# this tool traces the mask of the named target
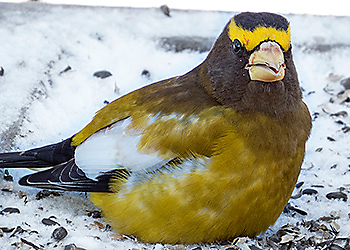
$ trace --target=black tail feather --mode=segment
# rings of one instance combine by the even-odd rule
[[[109,184],[110,180],[114,175],[114,171],[107,172],[103,173],[94,180],[87,177],[83,171],[75,164],[74,159],[72,159],[69,161],[55,166],[50,169],[38,172],[22,177],[19,181],[20,185],[28,186],[45,189],[65,191],[92,192],[111,192],[109,188]]]
[[[59,143],[46,146],[26,151],[19,152],[1,153],[0,156],[0,168],[41,168],[50,167],[68,161],[74,157],[75,148],[71,146],[71,137]]]

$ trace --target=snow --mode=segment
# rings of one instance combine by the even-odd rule
[[[208,53],[188,50],[176,52],[162,48],[160,38],[177,36],[181,37],[190,36],[209,38],[217,37],[234,12],[223,12],[171,10],[171,18],[165,16],[158,8],[142,9],[48,5],[35,3],[17,4],[0,3],[0,67],[4,67],[4,75],[0,77],[0,111],[0,151],[6,151],[26,149],[60,141],[74,134],[90,121],[96,111],[104,106],[106,101],[110,101],[132,90],[156,81],[185,73],[200,63]],[[341,217],[335,222],[341,226],[339,235],[350,236],[349,209],[348,202],[326,198],[326,193],[338,191],[341,186],[349,196],[350,184],[350,159],[349,134],[341,129],[350,122],[349,116],[330,116],[340,111],[350,112],[349,102],[339,103],[330,103],[330,98],[337,100],[337,94],[344,89],[339,81],[349,76],[350,40],[350,17],[298,15],[286,15],[291,22],[294,57],[305,99],[314,118],[312,134],[307,144],[306,155],[299,180],[305,182],[302,188],[315,188],[318,192],[317,196],[304,195],[298,199],[291,199],[291,204],[307,212],[307,216],[282,214],[271,230],[275,231],[285,224],[292,224],[302,220],[308,221],[335,214]],[[15,193],[0,191],[0,210],[7,207],[18,207],[21,213],[1,216],[0,226],[15,227],[20,225],[23,229],[36,230],[26,239],[37,245],[43,244],[46,249],[61,248],[71,243],[86,249],[142,249],[169,249],[170,246],[143,244],[128,240],[119,241],[111,237],[112,231],[99,230],[95,221],[104,222],[87,216],[86,210],[92,211],[96,209],[83,194],[66,193],[60,196],[35,200],[38,190],[24,188],[17,185],[16,180],[30,170],[10,170],[15,179],[14,183],[0,180],[0,187],[11,185]],[[40,220],[55,215],[57,221],[69,231],[68,237],[56,243],[50,236],[55,227],[42,224]],[[11,244],[21,240],[5,233],[0,239],[1,249],[15,249]],[[98,70],[107,70],[112,73],[111,77],[103,79],[92,76]],[[20,190],[26,191],[26,198],[17,197]],[[151,72],[149,77],[141,75],[143,70]],[[73,69],[63,73],[68,65]],[[341,119],[344,124],[335,123]],[[325,187],[311,187],[317,184]],[[205,250],[210,246],[200,246]],[[241,248],[248,249],[244,243]],[[214,249],[221,247],[213,244]],[[331,136],[335,141],[326,138]]]

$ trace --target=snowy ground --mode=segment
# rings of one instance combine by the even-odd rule
[[[0,4],[0,66],[4,70],[0,80],[0,151],[25,149],[59,141],[68,137],[82,128],[105,103],[139,87],[158,80],[185,73],[197,65],[206,57],[208,47],[234,13],[224,12],[179,11],[171,10],[171,17],[165,16],[160,9],[144,9],[56,6],[37,4]],[[196,246],[187,246],[187,249],[224,249],[238,246],[244,249],[257,249],[252,246],[273,246],[271,239],[278,245],[299,247],[320,248],[336,244],[343,247],[350,241],[349,202],[344,200],[350,195],[350,117],[350,90],[344,92],[345,88],[340,82],[350,76],[350,17],[287,15],[291,22],[294,56],[305,98],[314,119],[312,134],[308,142],[306,156],[299,181],[305,183],[294,192],[295,199],[290,201],[293,210],[283,213],[274,226],[264,234],[253,240],[241,239],[239,243],[233,245],[228,243]],[[0,174],[0,211],[9,207],[18,208],[20,213],[0,212],[0,249],[32,248],[61,249],[72,243],[83,249],[181,249],[185,246],[168,246],[143,244],[131,239],[124,239],[107,229],[102,219],[90,217],[88,212],[97,210],[83,194],[66,193],[59,196],[51,196],[37,200],[36,196],[39,190],[22,188],[15,181],[28,170],[10,170],[15,182],[4,181]],[[59,225],[48,226],[43,224],[42,219],[51,217],[68,231],[68,236],[59,242],[50,236]],[[103,79],[92,76],[98,70],[106,70],[112,73],[111,77]],[[327,199],[333,195],[341,199]],[[10,232],[5,230],[22,227]],[[193,49],[181,50],[183,46]],[[27,242],[32,242],[36,246],[30,246]]]

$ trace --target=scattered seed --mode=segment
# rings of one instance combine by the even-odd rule
[[[330,169],[336,169],[337,165],[338,164],[335,164],[331,166]]]
[[[8,213],[9,214],[16,213],[20,213],[20,210],[18,208],[12,207],[8,207],[4,209],[0,212],[0,214]]]
[[[23,238],[19,239],[25,244],[30,246],[36,250],[42,249],[33,243],[31,242],[30,242]]]
[[[1,227],[0,226],[0,230],[1,230],[5,233],[11,233],[14,229],[15,231],[15,228]]]
[[[320,147],[316,149],[315,152],[320,152],[324,149],[321,147]]]
[[[160,8],[161,10],[164,14],[165,15],[169,17],[171,17],[170,14],[170,8],[166,5],[162,5]]]
[[[283,212],[286,213],[290,213],[288,212],[293,211],[305,216],[306,214],[307,216],[307,212],[291,205],[289,202],[284,209]]]
[[[105,228],[104,224],[100,223],[102,222],[94,221],[94,224],[100,229],[104,229]]]
[[[5,181],[13,182],[13,176],[10,175],[8,170],[6,169],[4,172],[4,177],[3,177]]]
[[[113,75],[108,71],[104,70],[100,70],[102,71],[98,71],[93,74],[93,76],[98,77],[96,78],[100,78],[102,79],[107,78]]]
[[[329,136],[327,138],[328,140],[333,142],[336,141],[335,139]]]
[[[346,250],[344,248],[336,244],[332,244],[329,248],[326,249],[333,250]]]
[[[56,191],[43,190],[39,192],[38,192],[36,196],[36,199],[39,200],[40,200],[47,197],[52,197],[61,196],[61,193]]]
[[[0,230],[0,237],[3,237],[4,233],[1,228]]]
[[[260,248],[255,245],[250,245],[248,246],[250,250],[261,250],[261,248]],[[201,249],[202,248],[198,249],[201,250]]]
[[[69,71],[72,69],[71,66],[68,65],[65,69],[64,69],[58,74],[60,75]]]
[[[325,196],[329,199],[342,199],[343,201],[347,201],[347,199],[348,199],[346,194],[342,192],[331,192],[329,193]]]
[[[311,185],[311,187],[318,188],[324,188],[324,185],[314,184],[315,185]]]
[[[13,232],[9,237],[11,238],[15,236],[16,234],[20,234],[26,231],[22,228],[23,227],[17,226],[15,230]]]
[[[330,226],[333,232],[337,234],[338,234],[340,230],[340,226],[335,222],[333,220],[330,224]]]
[[[109,237],[116,240],[120,241],[128,238],[126,237],[125,236],[121,234],[113,233],[114,234],[109,234]]]
[[[345,134],[346,133],[350,131],[350,127],[348,126],[346,126],[342,128],[342,130]]]
[[[350,77],[346,78],[340,81],[340,84],[344,86],[345,89],[350,89]]]
[[[50,218],[43,218],[41,222],[45,225],[51,226],[54,225],[60,225],[58,222],[54,221]]]
[[[299,188],[305,183],[302,181],[298,183],[297,183],[295,187],[298,188]]]
[[[53,231],[52,235],[52,239],[53,238],[58,241],[59,241],[65,238],[68,234],[67,230],[63,227],[62,226],[57,228]]]
[[[318,191],[314,189],[308,188],[306,190],[305,188],[302,192],[303,196],[304,194],[309,195],[313,195],[318,193]]]
[[[87,214],[88,217],[97,218],[102,218],[101,211],[95,210],[97,211],[90,211],[86,210]]]
[[[4,74],[4,68],[2,67],[0,67],[0,76],[3,76]]]
[[[331,116],[335,116],[336,117],[340,116],[344,117],[348,116],[348,113],[345,111],[341,111],[334,113],[329,115]]]
[[[141,74],[142,76],[148,78],[146,79],[150,79],[151,75],[149,71],[145,69],[144,69]]]

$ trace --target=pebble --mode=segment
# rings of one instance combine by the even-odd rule
[[[342,199],[343,201],[347,201],[348,198],[346,194],[342,192],[331,192],[329,193],[325,196],[329,199]]]
[[[52,235],[52,239],[53,237],[55,240],[59,241],[63,239],[68,235],[68,231],[63,227],[62,226],[57,228],[53,231]]]
[[[104,70],[100,70],[102,71],[98,71],[93,74],[93,76],[98,77],[96,78],[100,78],[102,79],[107,78],[113,75],[108,71]]]

